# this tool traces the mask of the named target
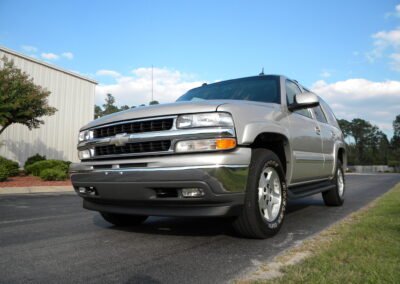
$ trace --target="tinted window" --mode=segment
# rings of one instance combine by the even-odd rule
[[[280,103],[280,99],[279,76],[260,76],[258,77],[254,77],[225,81],[208,85],[204,85],[201,87],[190,90],[176,101],[216,100],[226,99],[235,100],[243,100],[273,103]]]
[[[286,92],[288,103],[289,105],[293,103],[294,101],[294,96],[297,94],[301,93],[301,92],[299,88],[294,82],[286,80]]]
[[[319,122],[327,123],[327,120],[321,108],[321,106],[318,106],[313,108],[316,118]]]
[[[325,113],[329,123],[332,125],[338,127],[336,128],[340,128],[338,124],[335,116],[333,112],[326,102],[324,101],[320,98],[320,103]]]
[[[299,88],[294,82],[287,80],[286,83],[286,92],[288,105],[292,104],[294,101],[294,96],[302,92],[300,90]],[[309,110],[310,109],[302,109],[294,111],[295,113],[312,118],[312,116]]]

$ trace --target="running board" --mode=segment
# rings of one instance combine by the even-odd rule
[[[305,185],[293,186],[288,188],[288,195],[289,199],[296,199],[301,198],[319,193],[333,189],[337,185],[333,185],[331,181],[322,181],[324,182],[319,182],[307,184]]]

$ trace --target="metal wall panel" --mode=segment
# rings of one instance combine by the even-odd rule
[[[58,109],[55,115],[43,118],[45,124],[38,129],[29,130],[26,126],[16,124],[8,127],[0,136],[0,141],[3,145],[0,148],[0,155],[10,159],[18,161],[22,167],[28,157],[38,153],[45,156],[49,159],[59,159],[73,161],[78,161],[76,149],[79,129],[94,118],[94,99],[96,82],[84,79],[57,68],[51,66],[27,59],[14,53],[10,53],[5,50],[0,49],[0,58],[5,56],[13,60],[16,66],[30,75],[35,83],[49,90],[51,94],[48,99],[50,105]]]

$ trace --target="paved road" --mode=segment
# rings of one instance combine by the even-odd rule
[[[388,190],[400,181],[400,175],[352,175],[347,178],[347,198],[344,206],[339,208],[329,208],[324,206],[320,195],[295,201],[289,204],[289,213],[280,233],[272,239],[264,240],[256,240],[242,239],[235,236],[226,220],[216,219],[207,219],[151,218],[143,226],[122,230],[111,226],[96,213],[81,209],[81,200],[73,194],[53,194],[0,196],[0,283],[69,283],[73,282],[98,283],[207,283],[226,282],[247,270],[258,261],[264,261],[299,241],[323,229],[363,206]]]

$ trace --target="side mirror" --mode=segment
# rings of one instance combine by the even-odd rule
[[[304,93],[303,93],[295,95],[294,99],[294,103],[293,103],[287,107],[290,111],[294,111],[299,109],[303,109],[317,106],[319,105],[319,101],[318,97],[315,94],[308,92]]]

